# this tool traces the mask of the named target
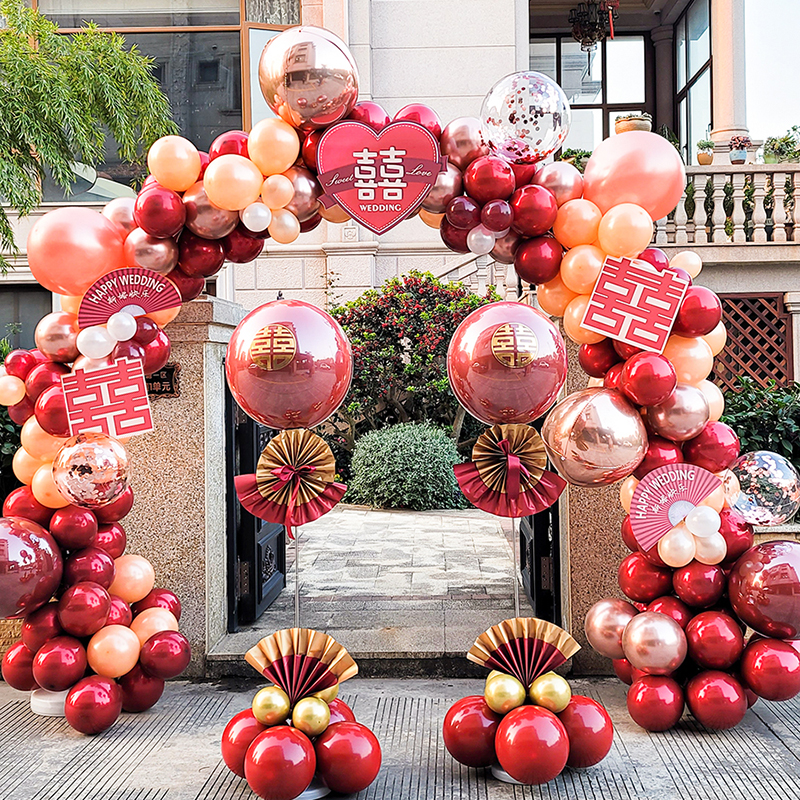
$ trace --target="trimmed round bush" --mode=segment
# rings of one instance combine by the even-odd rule
[[[352,477],[347,494],[347,501],[383,508],[402,508],[421,510],[460,508],[466,505],[453,473],[453,466],[461,461],[455,444],[445,431],[428,423],[404,423],[369,432],[357,440],[352,461]]]

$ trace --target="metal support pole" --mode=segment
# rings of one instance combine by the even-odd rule
[[[295,577],[294,615],[294,627],[300,628],[300,593],[299,586],[300,582],[299,565],[299,545],[300,529],[298,525],[294,530]]]
[[[519,574],[519,563],[517,550],[519,541],[519,533],[518,522],[515,518],[511,518],[512,532],[513,571],[514,595],[514,605],[515,617],[520,617]]]

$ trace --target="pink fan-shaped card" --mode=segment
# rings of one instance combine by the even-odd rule
[[[680,523],[693,508],[700,504],[722,485],[720,479],[710,472],[690,464],[677,464],[662,467],[648,473],[638,484],[633,494],[630,509],[631,529],[636,540],[643,550],[649,550],[676,525]]]

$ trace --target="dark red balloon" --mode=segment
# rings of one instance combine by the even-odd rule
[[[224,762],[232,772],[241,777],[245,777],[245,756],[249,747],[257,736],[268,728],[257,720],[249,707],[235,715],[227,724],[222,734],[221,747],[221,752]]]
[[[632,553],[623,560],[618,569],[618,582],[621,589],[628,598],[638,602],[649,603],[669,592],[672,586],[672,570],[668,568],[661,568],[650,563],[640,552]]]
[[[312,217],[300,222],[300,233],[306,233],[318,227],[322,222],[323,218],[319,213],[315,213]],[[242,226],[240,231],[245,235],[252,235]],[[231,261],[235,261],[234,257],[229,257]]]
[[[304,791],[310,784],[316,769],[316,757],[313,745],[307,736],[298,730],[288,726],[277,726],[269,728],[258,735],[252,742],[245,755],[244,766],[245,777],[251,789],[264,800],[292,800]],[[340,725],[353,723],[337,723]]]
[[[15,376],[21,380],[25,381],[29,373],[38,363],[36,358],[30,351],[21,349],[16,349],[9,352],[5,358],[3,364],[7,374]]]
[[[470,252],[466,242],[469,229],[461,229],[451,225],[446,216],[441,219],[440,228],[440,236],[443,242],[447,247],[455,252],[465,254]]]
[[[199,237],[187,229],[183,229],[179,241],[179,251],[178,264],[181,272],[190,277],[208,277],[213,275],[221,269],[225,260],[225,251],[223,245],[223,240],[212,240]],[[152,341],[152,337],[147,341],[139,340],[141,344],[146,344]]]
[[[165,681],[147,674],[138,663],[131,671],[117,680],[122,693],[122,710],[135,713],[143,712],[155,705],[162,695],[165,687]]]
[[[6,498],[3,504],[2,511],[2,517],[20,517],[35,523],[47,529],[50,523],[54,510],[43,505],[36,500],[29,486],[22,486],[12,491]]]
[[[133,604],[132,609],[134,614],[138,614],[149,608],[156,607],[163,608],[169,611],[179,620],[181,616],[181,604],[179,599],[175,593],[167,589],[161,588],[154,588],[141,600]]]
[[[383,107],[377,103],[370,101],[362,101],[355,105],[348,118],[349,119],[361,122],[376,131],[380,131],[390,123],[391,119]]]
[[[150,675],[166,680],[176,677],[185,670],[191,659],[191,649],[188,641],[184,635],[176,631],[162,631],[151,636],[142,646],[140,654],[140,663],[143,669]]]
[[[621,525],[621,537],[623,542],[630,552],[639,552],[639,547],[634,536],[630,520],[630,515],[626,515]]]
[[[665,252],[659,248],[653,247],[647,248],[638,255],[637,259],[646,261],[657,269],[663,271],[669,267],[669,259]]]
[[[609,752],[613,743],[614,729],[610,716],[603,706],[591,698],[573,694],[566,708],[557,715],[566,730],[569,742],[569,753],[566,764],[571,768],[585,768],[593,766],[603,760]]]
[[[684,459],[680,446],[674,442],[657,436],[650,436],[648,440],[648,448],[644,458],[633,472],[634,476],[640,480],[650,472],[660,467],[675,464],[682,463]]]
[[[34,679],[39,686],[50,691],[63,691],[72,686],[83,677],[87,667],[87,658],[85,648],[78,639],[71,636],[58,636],[46,642],[37,652],[34,658],[32,667]]]
[[[93,545],[98,532],[97,518],[91,510],[86,508],[70,505],[55,511],[50,522],[50,531],[61,547],[71,550],[85,548]]]
[[[730,466],[740,453],[740,443],[738,437],[731,427],[719,421],[709,421],[701,433],[683,444],[683,452],[685,461],[693,464],[714,473],[719,472]]]
[[[646,730],[656,732],[669,730],[679,721],[684,709],[684,696],[680,686],[676,681],[668,677],[646,675],[633,683],[627,694],[627,707],[630,715],[635,723]]]
[[[14,689],[26,692],[36,689],[38,685],[33,675],[32,667],[35,654],[22,642],[17,642],[9,647],[3,656],[1,671],[3,680]]]
[[[496,156],[486,155],[476,159],[464,170],[463,181],[465,192],[476,201],[479,205],[483,205],[493,200],[506,200],[513,195],[516,187],[515,175],[508,162]]]
[[[160,329],[156,322],[147,316],[136,316],[137,330],[133,338],[138,343],[142,345],[147,345],[156,338]]]
[[[438,140],[442,132],[442,126],[440,118],[433,109],[426,105],[418,103],[412,103],[401,108],[395,115],[392,121],[400,121],[402,120],[414,122],[423,126]]]
[[[149,344],[145,345],[145,351],[143,369],[145,375],[151,375],[164,367],[168,362],[171,352],[171,343],[166,333],[161,329],[157,335]]]
[[[446,219],[455,228],[468,231],[480,224],[481,220],[481,206],[471,198],[464,195],[460,195],[452,199],[445,212]]]
[[[318,773],[326,785],[334,792],[342,794],[355,794],[367,788],[376,778],[380,769],[382,757],[380,745],[373,732],[364,725],[356,722],[341,722],[329,726],[314,742]]]
[[[611,340],[614,348],[621,358],[626,361],[635,355],[645,352],[639,348],[624,342],[615,339]]]
[[[224,251],[225,258],[234,263],[247,263],[254,260],[262,251],[264,246],[264,240],[258,238],[254,238],[243,231],[244,226],[240,223],[235,229],[221,240]]]
[[[555,221],[558,209],[554,194],[544,187],[537,185],[527,185],[515,191],[510,202],[514,215],[514,220],[512,228],[522,235],[532,237],[540,236],[549,230]]]
[[[526,705],[514,709],[503,717],[495,738],[495,748],[500,765],[512,778],[525,784],[539,784],[548,782],[560,774],[566,764],[569,753],[569,742],[565,727],[554,714],[540,706]]]
[[[122,709],[123,691],[114,680],[97,675],[91,675],[77,682],[67,695],[65,706],[65,714],[68,724],[79,732],[90,735],[99,734],[111,727],[118,718]]]
[[[723,570],[715,565],[706,565],[696,561],[692,561],[687,565],[675,570],[672,580],[674,590],[680,599],[690,607],[707,608],[718,602],[721,598],[725,589],[725,576]]]
[[[621,360],[613,345],[613,340],[606,338],[597,343],[587,343],[581,344],[578,350],[579,363],[584,372],[595,378],[601,378],[605,376],[609,369]]]
[[[183,302],[187,302],[192,300],[199,296],[205,289],[205,277],[199,277],[189,276],[178,266],[168,273],[166,277],[175,284]]]
[[[678,267],[670,267],[670,271],[676,274],[680,278],[686,282],[690,287],[693,285],[693,280],[691,276],[685,269]]]
[[[47,389],[53,386],[61,386],[61,376],[70,373],[70,368],[64,364],[51,362],[47,362],[35,366],[29,373],[25,381],[27,395],[30,400],[35,403],[43,392]]]
[[[108,590],[114,579],[115,571],[114,559],[105,551],[95,547],[86,547],[71,554],[66,560],[64,570],[64,581],[67,586],[71,586],[81,582],[95,582]]]
[[[113,523],[100,525],[94,539],[91,543],[93,547],[103,550],[110,555],[112,559],[119,558],[124,552],[127,542],[126,532],[120,523]]]
[[[249,158],[248,147],[248,134],[240,130],[231,130],[223,133],[216,137],[210,146],[208,152],[209,162],[220,156],[227,154],[239,155],[245,158]]]
[[[760,697],[774,701],[788,700],[800,693],[800,654],[792,644],[776,639],[764,638],[749,643],[742,657],[740,668],[741,674],[747,686]]]
[[[34,414],[35,406],[28,394],[19,402],[7,408],[10,419],[16,424],[21,426]]]
[[[688,656],[700,666],[707,669],[728,670],[737,662],[744,648],[744,641],[741,628],[733,618],[726,614],[714,610],[701,613],[694,617],[685,629],[688,647]],[[800,656],[798,656],[798,670],[800,674]]]
[[[603,382],[603,387],[607,389],[612,389],[619,390],[619,385],[623,364],[621,363],[617,363],[610,367],[604,377]]]
[[[301,150],[301,155],[304,163],[310,170],[317,171],[317,152],[318,144],[323,131],[312,131],[304,139]]]
[[[100,525],[107,525],[120,520],[127,515],[132,507],[134,499],[134,495],[132,487],[128,486],[124,492],[113,502],[93,510]]]
[[[114,595],[110,595],[110,606],[108,616],[106,620],[106,626],[113,625],[121,625],[129,627],[133,619],[133,613],[129,604],[121,598]]]
[[[726,541],[727,549],[726,562],[733,563],[745,552],[753,546],[754,535],[752,526],[745,522],[728,508],[723,508],[720,514],[721,523],[719,532]]]
[[[633,669],[631,664],[624,658],[612,659],[612,666],[618,679],[629,686],[633,683]]]
[[[337,697],[328,703],[330,714],[330,725],[344,721],[353,722],[357,721],[355,715],[351,708],[340,698]]]
[[[496,732],[502,717],[490,709],[482,695],[476,695],[462,698],[452,705],[445,716],[443,727],[443,738],[445,746],[452,757],[462,764],[471,767],[488,767],[496,762],[494,743]]]
[[[667,400],[674,391],[677,385],[677,378],[675,369],[670,361],[662,355],[649,352],[645,352],[634,355],[625,361],[620,378],[620,386],[624,394],[635,403],[642,406],[656,405]]]
[[[690,680],[686,688],[686,703],[693,716],[702,724],[708,728],[717,730],[728,729],[737,725],[743,719],[748,707],[747,700],[742,684],[732,676],[724,672],[714,670],[702,672]]]
[[[156,184],[140,192],[135,200],[133,216],[134,222],[148,234],[158,238],[168,238],[177,235],[183,228],[186,218],[186,209],[181,197],[178,193]]]
[[[688,337],[694,337],[703,336],[713,331],[722,319],[722,309],[719,297],[711,290],[704,286],[692,285],[687,290],[675,320],[672,331],[675,334]]]
[[[491,200],[482,207],[481,212],[481,223],[489,230],[495,233],[501,233],[509,229],[513,220],[513,213],[509,204],[504,200]]]
[[[65,591],[58,601],[58,620],[65,632],[73,636],[82,637],[91,636],[106,625],[111,605],[111,600],[106,588],[96,583],[87,581],[73,585]]]
[[[136,339],[130,339],[130,340],[118,342],[114,348],[111,355],[112,360],[118,360],[124,358],[132,360],[138,360],[143,362],[145,357],[145,347],[134,340]]]
[[[516,249],[514,260],[515,271],[522,281],[533,284],[546,283],[558,276],[563,255],[563,249],[559,243],[554,237],[546,236],[539,236],[535,238],[522,241]]]
[[[70,432],[67,417],[66,404],[63,389],[58,385],[53,385],[41,393],[36,402],[34,410],[37,421],[42,429],[51,435],[65,438],[70,436]]]
[[[685,630],[693,616],[693,612],[689,609],[687,605],[677,598],[669,595],[654,599],[647,607],[646,611],[665,614],[671,617]]]
[[[29,650],[34,654],[48,641],[64,633],[58,618],[58,602],[50,602],[27,615],[22,625],[21,634],[22,641]]]

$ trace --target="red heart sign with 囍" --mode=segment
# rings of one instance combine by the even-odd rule
[[[317,152],[318,178],[326,193],[320,200],[327,208],[337,203],[354,219],[376,234],[382,234],[410,216],[419,206],[435,182],[439,172],[446,168],[446,157],[441,156],[436,138],[425,128],[413,122],[401,121],[389,124],[379,132],[360,122],[344,121],[329,128],[320,139]]]

